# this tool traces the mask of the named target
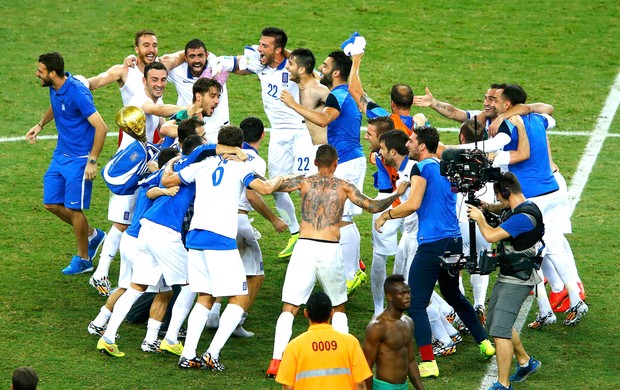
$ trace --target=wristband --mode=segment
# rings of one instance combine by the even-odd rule
[[[43,129],[43,125],[41,123],[37,123],[38,126],[42,129]]]
[[[388,210],[388,215],[390,218],[390,220],[393,219],[392,215],[391,214],[391,210],[392,209]]]

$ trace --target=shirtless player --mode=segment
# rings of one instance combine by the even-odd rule
[[[363,346],[363,351],[370,368],[377,364],[375,376],[366,380],[366,389],[408,389],[406,380],[407,376],[416,389],[424,389],[415,358],[415,349],[413,343],[413,333],[414,325],[412,319],[402,313],[410,307],[410,289],[402,275],[394,274],[386,278],[384,285],[384,290],[387,300],[387,308],[378,316],[370,322],[366,329],[366,336]]]

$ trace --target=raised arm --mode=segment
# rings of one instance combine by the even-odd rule
[[[364,113],[367,111],[368,102],[372,101],[363,89],[361,79],[359,73],[360,68],[363,55],[363,54],[352,55],[352,65],[349,82],[348,90],[351,95],[354,99],[357,105],[359,110]]]
[[[426,94],[423,96],[415,96],[413,102],[414,105],[422,107],[430,107],[441,115],[445,117],[459,122],[463,122],[468,119],[467,114],[465,111],[455,107],[448,103],[442,102],[435,99],[431,93],[429,88],[427,87],[425,88]]]
[[[164,55],[159,58],[159,62],[163,63],[167,70],[170,70],[180,65],[186,61],[185,52],[183,50],[173,53]]]
[[[106,71],[88,79],[89,85],[89,89],[92,91],[112,83],[116,81],[122,86],[126,80],[128,70],[127,66],[121,65],[114,65]]]

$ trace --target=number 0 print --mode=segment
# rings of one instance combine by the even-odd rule
[[[212,177],[213,185],[214,187],[219,185],[221,182],[224,174],[224,170],[223,167],[219,167],[213,172]]]
[[[312,342],[312,349],[315,351],[325,351],[336,350],[337,348],[337,343],[334,339],[330,341],[326,341]]]

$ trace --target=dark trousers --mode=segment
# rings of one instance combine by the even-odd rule
[[[442,257],[445,252],[456,253],[462,253],[462,238],[453,238],[441,239],[436,241],[419,245],[410,268],[408,279],[411,290],[411,305],[408,312],[414,322],[415,328],[414,335],[418,347],[432,344],[432,333],[426,309],[429,304],[434,287],[438,280],[441,294],[453,308],[471,333],[475,340],[479,343],[486,339],[487,335],[480,323],[471,303],[463,296],[459,289],[459,274],[452,275],[445,269],[440,266]]]

